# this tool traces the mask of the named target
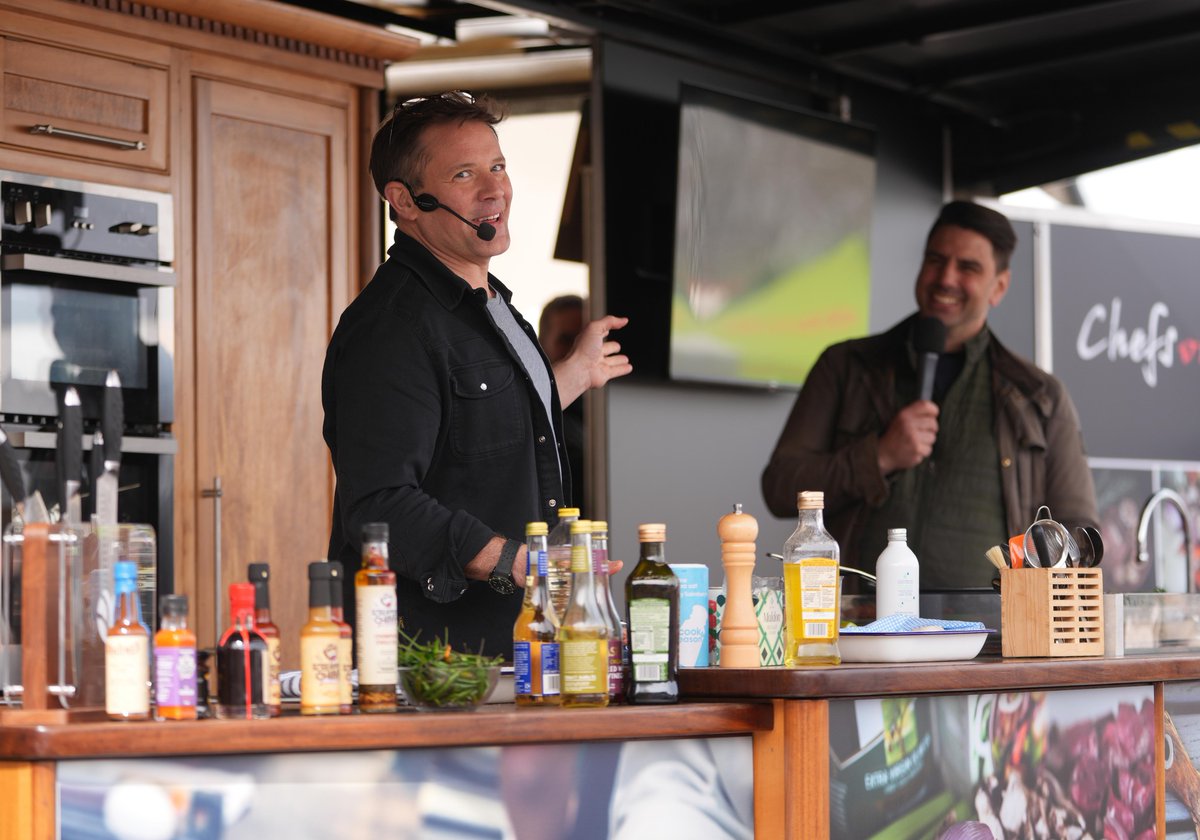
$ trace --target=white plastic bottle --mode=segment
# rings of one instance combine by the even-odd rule
[[[919,561],[906,542],[906,528],[889,528],[888,533],[888,544],[876,562],[876,619],[897,614],[919,616]]]

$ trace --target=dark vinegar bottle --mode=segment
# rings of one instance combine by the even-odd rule
[[[675,703],[679,698],[678,675],[679,647],[679,580],[664,559],[665,524],[643,524],[638,527],[640,560],[626,581],[626,611],[631,658],[631,670],[627,684],[627,697],[631,703]]]
[[[269,671],[267,642],[254,626],[255,600],[254,586],[249,583],[234,583],[229,586],[231,609],[232,625],[222,636],[217,648],[217,717],[223,719],[264,719],[269,717],[269,710],[264,696],[265,678]]]

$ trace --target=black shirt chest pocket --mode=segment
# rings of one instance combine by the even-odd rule
[[[455,455],[467,458],[495,455],[521,446],[525,439],[529,420],[516,372],[510,361],[493,360],[462,365],[451,369],[452,404],[450,408],[450,442]]]

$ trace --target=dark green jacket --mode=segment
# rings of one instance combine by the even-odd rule
[[[841,547],[843,564],[864,568],[875,559],[852,556],[868,509],[882,504],[891,490],[877,463],[879,438],[899,409],[894,386],[897,365],[910,365],[905,345],[913,318],[907,319],[884,333],[833,345],[823,352],[806,380],[762,476],[762,489],[767,505],[776,516],[790,518],[796,515],[796,492],[803,489],[825,491],[825,524]],[[1062,382],[1006,349],[993,335],[987,350],[992,379],[996,437],[1008,534],[1021,534],[1034,519],[1038,505],[1048,505],[1054,517],[1068,525],[1097,524],[1095,495],[1076,410]]]

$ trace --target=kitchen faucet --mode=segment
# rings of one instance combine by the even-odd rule
[[[1153,510],[1162,503],[1170,502],[1177,508],[1183,521],[1186,583],[1186,593],[1192,593],[1196,590],[1192,570],[1192,557],[1193,543],[1190,513],[1187,503],[1179,493],[1169,488],[1163,488],[1152,495],[1146,502],[1141,512],[1136,535],[1137,562],[1148,562],[1150,558],[1147,543],[1149,526]],[[1158,583],[1163,583],[1161,575]]]

